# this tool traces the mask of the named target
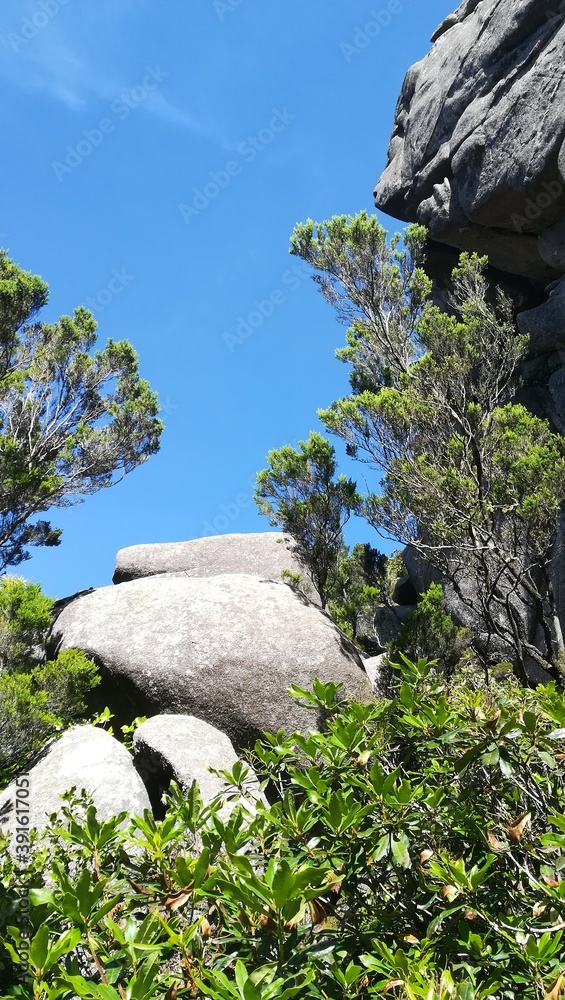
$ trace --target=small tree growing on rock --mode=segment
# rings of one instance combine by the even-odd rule
[[[268,456],[269,467],[258,474],[255,499],[261,512],[269,517],[271,524],[280,526],[291,538],[293,551],[308,573],[324,609],[338,577],[340,557],[344,549],[343,528],[361,501],[355,482],[342,475],[336,476],[337,462],[333,446],[319,434],[312,432],[307,441],[299,442],[300,452],[290,445],[271,451]]]
[[[351,366],[351,394],[319,414],[326,427],[345,441],[350,452],[385,474],[379,492],[367,496],[363,506],[366,519],[380,532],[414,548],[438,569],[490,639],[494,635],[511,651],[517,673],[526,681],[528,657],[535,661],[563,686],[565,678],[565,649],[550,577],[550,563],[560,505],[565,499],[565,438],[551,432],[549,424],[512,402],[527,341],[516,332],[509,302],[500,294],[492,302],[484,275],[486,259],[464,253],[453,273],[452,313],[446,314],[430,302],[431,284],[421,267],[426,230],[413,226],[390,241],[377,220],[363,212],[355,217],[336,217],[320,224],[310,221],[295,228],[290,251],[311,265],[323,293],[349,328],[346,345],[336,355]],[[543,643],[535,641],[537,627],[543,630]]]

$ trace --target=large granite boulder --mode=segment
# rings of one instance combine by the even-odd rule
[[[62,808],[61,794],[75,787],[79,793],[83,788],[92,796],[99,818],[106,819],[123,811],[140,815],[151,806],[145,787],[133,764],[131,755],[119,742],[103,730],[87,725],[81,725],[69,731],[45,749],[39,760],[26,773],[21,775],[0,794],[0,831],[14,835],[16,829],[35,828],[41,831],[47,824],[49,815]]]
[[[193,716],[183,715],[159,715],[147,720],[136,729],[133,740],[134,763],[149,792],[154,809],[158,812],[161,798],[173,779],[184,792],[196,781],[205,805],[225,790],[225,780],[210,770],[231,772],[239,758],[229,738],[213,726]],[[250,773],[245,789],[247,806],[262,798],[258,780],[250,768]],[[235,801],[225,804],[220,814],[227,817],[236,805]]]
[[[183,573],[190,577],[202,578],[226,574],[245,574],[280,581],[282,572],[287,569],[293,573],[304,573],[294,556],[289,550],[289,541],[281,533],[263,532],[264,533],[233,534],[205,537],[183,542],[135,545],[118,551],[113,582],[117,584],[149,576],[170,573]]]
[[[549,4],[534,0],[467,0],[435,32],[431,52],[408,72],[398,104],[387,167],[375,191],[377,206],[395,217],[428,225],[432,239],[457,248],[487,253],[492,264],[500,269],[545,283],[565,272],[564,246],[565,232],[565,10],[562,3]]]
[[[80,648],[102,665],[103,684],[96,690],[121,720],[144,714],[192,714],[212,724],[228,735],[237,749],[251,745],[263,730],[308,730],[322,723],[315,714],[299,706],[287,693],[291,684],[310,689],[315,678],[343,683],[346,696],[370,701],[371,689],[357,651],[327,615],[288,586],[250,576],[233,574],[204,578],[170,575],[149,577],[94,591],[66,606],[54,625],[53,644],[58,648]]]

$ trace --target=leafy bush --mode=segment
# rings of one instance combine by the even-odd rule
[[[100,682],[96,665],[79,650],[65,650],[53,661],[33,667],[29,671],[7,672],[0,674],[0,788],[10,779],[15,768],[21,770],[32,755],[39,750],[50,737],[69,726],[72,720],[82,715],[86,709],[85,700],[86,694]]]
[[[40,586],[15,577],[5,577],[0,580],[0,788],[9,781],[15,769],[22,769],[30,757],[55,733],[63,729],[84,712],[86,695],[100,680],[95,664],[78,650],[65,650],[53,661],[43,663],[45,646],[52,619],[53,601],[42,593]]]
[[[37,649],[43,645],[50,625],[54,601],[42,593],[40,585],[31,583],[17,577],[12,576],[0,578],[0,670],[17,670],[29,668],[37,659]]]
[[[360,614],[372,607],[376,607],[386,602],[389,598],[388,587],[388,558],[368,543],[357,543],[350,552],[345,545],[338,561],[338,569],[328,608],[329,612],[337,623],[352,640],[356,641]]]
[[[559,1000],[565,975],[565,835],[564,802],[565,698],[552,687],[498,699],[487,693],[445,687],[425,662],[402,661],[399,698],[377,704],[336,703],[337,686],[317,683],[313,693],[295,689],[294,694],[329,716],[325,733],[268,736],[256,747],[255,766],[268,778],[274,803],[245,807],[246,768],[238,763],[228,777],[234,810],[227,821],[219,816],[222,798],[204,808],[195,785],[186,793],[171,785],[165,820],[121,815],[103,823],[87,801],[72,796],[29,861],[25,890],[7,851],[0,866],[5,898],[0,917],[3,996],[40,1000],[139,1000],[153,998],[209,997],[213,1000],[267,1000],[297,996],[310,1000],[380,997],[408,1000]],[[22,892],[29,892],[29,925],[22,921]]]
[[[397,639],[389,651],[391,658],[398,656],[401,650],[409,659],[416,660],[424,657],[437,659],[449,674],[460,660],[463,650],[469,645],[470,637],[468,630],[458,627],[446,610],[443,588],[440,584],[432,583],[422,596],[414,609],[401,624]]]

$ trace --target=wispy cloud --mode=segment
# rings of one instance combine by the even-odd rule
[[[85,64],[83,59],[61,42],[52,38],[41,44],[30,46],[20,52],[9,51],[11,45],[5,35],[3,39],[4,56],[0,62],[0,75],[8,82],[31,93],[43,93],[74,111],[86,106],[86,99],[82,92],[82,80],[84,76]]]
[[[228,138],[222,127],[211,119],[204,119],[196,117],[186,111],[171,104],[161,92],[153,92],[143,106],[146,112],[172,125],[209,139],[214,139],[227,149],[232,149],[234,145]]]
[[[71,8],[63,7],[49,20],[33,17],[40,9],[33,0],[19,0],[18,6],[8,0],[0,21],[0,77],[13,86],[33,94],[42,94],[73,111],[80,111],[86,108],[92,99],[112,101],[129,92],[141,83],[136,79],[126,80],[111,67],[95,66],[84,52],[84,45],[73,43],[72,32],[63,13]],[[151,93],[140,107],[144,112],[172,126],[218,143],[227,150],[233,148],[223,128],[209,117],[202,117],[174,104],[160,90]],[[129,15],[138,7],[140,0],[99,0],[98,12],[112,17]],[[26,18],[32,27],[22,28]],[[85,30],[84,22],[81,14],[81,27]]]

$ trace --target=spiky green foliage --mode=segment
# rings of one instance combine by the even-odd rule
[[[95,350],[97,325],[91,313],[82,307],[52,324],[41,323],[37,315],[48,299],[48,286],[38,277],[24,271],[0,250],[0,570],[28,558],[28,545],[58,545],[60,532],[44,520],[33,520],[48,509],[77,502],[79,498],[115,483],[157,450],[161,432],[156,395],[139,375],[137,355],[128,341],[110,342],[101,350]]]
[[[443,312],[430,301],[430,284],[421,267],[424,230],[413,226],[387,243],[386,232],[375,219],[365,214],[298,226],[292,240],[292,252],[311,264],[325,297],[336,307],[339,318],[350,324],[346,346],[336,354],[351,367],[351,394],[319,414],[329,430],[343,439],[351,452],[384,475],[379,491],[365,498],[364,515],[378,531],[416,549],[441,572],[487,639],[487,648],[493,635],[502,641],[524,681],[528,659],[533,659],[562,684],[565,677],[565,649],[550,578],[550,560],[560,506],[565,498],[565,438],[553,433],[548,424],[512,402],[527,341],[516,330],[509,301],[499,294],[493,302],[484,273],[487,259],[465,253],[453,273],[452,313]],[[544,630],[541,648],[534,640],[538,625]]]
[[[255,498],[261,512],[269,517],[271,524],[280,526],[291,538],[293,550],[310,577],[324,608],[337,579],[339,559],[344,547],[342,530],[360,501],[355,482],[337,474],[337,462],[333,446],[319,434],[312,432],[307,440],[299,443],[299,450],[287,445],[268,454],[269,467],[258,474]]]
[[[414,1000],[559,1000],[565,969],[563,926],[565,922],[565,786],[561,759],[565,745],[565,700],[552,686],[534,693],[510,687],[500,697],[463,688],[451,690],[428,663],[403,660],[399,668],[399,697],[376,704],[340,703],[337,686],[316,683],[313,690],[294,694],[328,719],[326,732],[268,736],[256,746],[254,765],[270,782],[272,804],[249,797],[249,773],[241,762],[225,775],[229,792],[205,807],[195,785],[184,791],[172,785],[163,821],[123,814],[103,821],[83,797],[67,795],[63,811],[29,854],[26,870],[5,851],[0,857],[0,983],[3,996],[31,1000],[166,1000],[206,997],[216,1000],[359,1000],[369,998]],[[219,811],[229,802],[235,809],[229,818]]]

